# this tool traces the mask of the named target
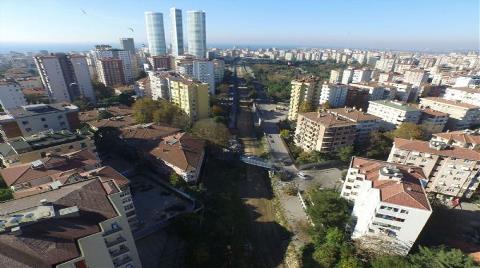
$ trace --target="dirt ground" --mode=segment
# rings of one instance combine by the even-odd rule
[[[288,231],[276,222],[272,190],[268,181],[267,171],[261,168],[249,165],[247,168],[247,181],[239,188],[239,194],[248,210],[251,218],[250,235],[251,244],[257,260],[258,267],[287,267],[284,262],[284,257],[287,246],[289,242],[290,235]],[[238,124],[239,136],[245,148],[245,152],[254,155],[260,155],[263,151],[261,144],[254,136],[252,115],[248,107],[241,107]]]

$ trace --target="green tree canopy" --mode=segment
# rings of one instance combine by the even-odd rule
[[[299,112],[302,113],[313,112],[314,110],[314,108],[312,104],[308,102],[302,102],[299,108]]]
[[[349,162],[352,157],[354,154],[354,150],[353,146],[346,146],[339,148],[337,151],[337,155],[340,160],[344,162]]]
[[[372,132],[370,135],[370,142],[367,148],[367,154],[366,152],[367,157],[376,159],[381,160],[385,160],[388,156],[392,147],[393,143],[392,139],[387,135],[384,133],[380,132],[376,131],[378,132]]]
[[[290,131],[287,129],[282,129],[280,132],[280,136],[284,139],[289,139],[290,137]]]
[[[174,172],[172,172],[169,177],[170,184],[174,187],[177,188],[183,188],[187,186],[187,184],[186,182],[181,176]]]
[[[307,211],[315,225],[327,227],[334,227],[343,228],[350,220],[350,208],[347,200],[341,198],[337,192],[333,190],[317,190],[309,192],[312,205],[308,207]]]
[[[173,104],[163,100],[158,101],[149,99],[139,99],[134,103],[133,108],[133,115],[137,123],[151,123],[151,122],[167,124],[176,127],[184,129],[188,128],[190,124],[190,120],[183,110]]]
[[[394,138],[413,139],[423,139],[424,137],[424,132],[421,126],[413,123],[407,122],[406,123],[402,123],[398,128],[390,132],[389,134],[392,139]]]
[[[192,132],[197,137],[205,139],[214,144],[221,146],[226,146],[229,139],[230,139],[231,135],[227,127],[222,123],[217,122],[210,118],[208,119],[203,119],[198,121],[193,125]]]

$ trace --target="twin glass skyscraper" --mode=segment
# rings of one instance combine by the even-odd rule
[[[188,54],[201,58],[206,58],[207,49],[206,46],[206,26],[205,11],[187,11],[187,34]],[[147,38],[149,46],[149,51],[152,56],[162,55],[166,55],[166,50],[164,30],[163,19],[163,14],[158,12],[145,12],[147,34]],[[175,56],[184,55],[183,25],[182,18],[182,10],[175,8],[170,8],[171,24],[171,36],[172,54]]]
[[[188,50],[189,54],[193,55],[199,58],[206,58],[207,49],[206,48],[206,26],[205,11],[187,11],[187,32]]]
[[[145,13],[147,39],[149,47],[149,51],[152,56],[158,56],[166,54],[166,48],[164,28],[163,19],[163,14],[159,12],[152,12],[150,11]]]

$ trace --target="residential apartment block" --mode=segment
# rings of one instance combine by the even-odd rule
[[[24,95],[22,91],[22,87],[17,82],[13,81],[0,81],[0,102],[1,106],[4,111],[8,111],[12,109],[27,105]]]
[[[0,267],[52,267],[67,268],[90,267],[117,267],[121,268],[132,267],[142,267],[131,230],[127,218],[127,213],[125,200],[131,200],[130,193],[123,191],[114,179],[101,179],[93,178],[75,183],[60,186],[55,189],[29,196],[8,201],[0,204],[1,218],[4,223],[0,228],[0,247],[5,250],[0,251]]]
[[[404,74],[404,77],[403,82],[411,84],[414,86],[418,87],[423,84],[427,82],[428,78],[428,74],[425,70],[413,69],[411,70],[406,70]]]
[[[421,110],[421,116],[419,122],[419,123],[422,127],[425,134],[429,136],[435,133],[438,133],[443,131],[444,130],[450,116],[446,113],[441,112],[433,110],[429,108],[426,108]]]
[[[123,71],[122,64],[122,60],[113,58],[102,58],[97,60],[97,73],[99,81],[105,85],[110,87],[125,84],[125,77]]]
[[[436,97],[429,97],[425,98],[420,98],[420,106],[423,108],[428,108],[448,114],[449,118],[446,128],[450,130],[458,130],[465,129],[480,123],[480,106],[478,106],[466,103],[462,103],[457,101],[448,100]]]
[[[356,133],[356,123],[336,115],[325,112],[310,112],[308,113],[302,113],[298,115],[296,130],[294,136],[294,141],[296,145],[307,151],[315,150],[320,152],[335,153],[339,148],[352,145],[355,139]]]
[[[479,104],[480,106],[480,88],[458,87],[460,88],[454,87],[449,87],[445,89],[445,93],[443,96],[444,99],[454,101],[459,101],[459,102],[478,106]]]
[[[382,123],[381,128],[387,130],[393,129],[406,122],[416,123],[420,120],[421,112],[418,108],[411,107],[404,103],[394,101],[384,100],[380,100],[376,101],[370,101],[367,113],[374,115],[382,119]]]
[[[346,119],[355,123],[356,127],[355,144],[361,147],[366,144],[367,144],[371,137],[370,134],[375,131],[378,131],[380,127],[381,121],[379,117],[351,108],[338,108],[336,109],[329,109],[328,112],[339,117]]]
[[[80,127],[80,122],[78,116],[79,107],[69,104],[54,103],[56,104],[38,104],[23,106],[18,108],[12,109],[6,113],[0,115],[0,131],[5,138],[12,138],[22,136],[29,136],[42,131],[49,130],[74,130]]]
[[[441,133],[437,133],[433,134],[432,140],[441,141],[449,145],[476,150],[480,149],[480,129],[472,130],[467,129],[465,130],[453,131],[449,131]]]
[[[297,120],[299,110],[303,103],[308,103],[314,107],[318,106],[321,90],[320,78],[315,77],[307,77],[302,79],[292,80],[291,85],[291,94],[288,115],[288,120],[295,121]]]
[[[81,55],[68,55],[62,53],[58,53],[48,56],[39,56],[33,57],[44,86],[47,91],[50,100],[57,102],[71,102],[82,97],[88,98],[91,102],[95,102],[95,95],[93,91],[93,87],[91,81],[91,75],[87,63],[86,57]]]
[[[323,84],[321,90],[320,94],[319,103],[321,105],[326,104],[328,103],[332,108],[343,107],[345,106],[346,99],[347,97],[348,87],[347,85],[335,84]]]
[[[8,167],[13,165],[30,163],[34,161],[45,157],[51,154],[68,154],[80,150],[87,149],[92,152],[96,151],[94,142],[91,137],[77,133],[73,133],[69,131],[64,130],[56,132],[50,131],[41,132],[31,136],[12,139],[0,144],[0,157],[4,166]]]
[[[392,149],[388,158],[388,162],[397,163],[408,165],[421,167],[429,181],[426,188],[428,192],[437,193],[438,198],[448,201],[457,198],[465,197],[470,198],[477,188],[479,184],[478,173],[480,166],[480,153],[476,151],[464,148],[449,145],[443,142],[433,140],[429,142],[417,140],[409,140],[396,138]]]
[[[340,195],[354,203],[352,214],[355,220],[355,226],[351,238],[358,241],[360,246],[365,246],[377,251],[403,255],[407,255],[433,212],[421,182],[427,180],[421,168],[402,165],[358,157],[353,157]]]

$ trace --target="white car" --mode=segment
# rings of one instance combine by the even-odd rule
[[[304,180],[309,178],[309,176],[303,172],[299,171],[301,172],[298,172],[297,174],[300,178],[304,179]]]

